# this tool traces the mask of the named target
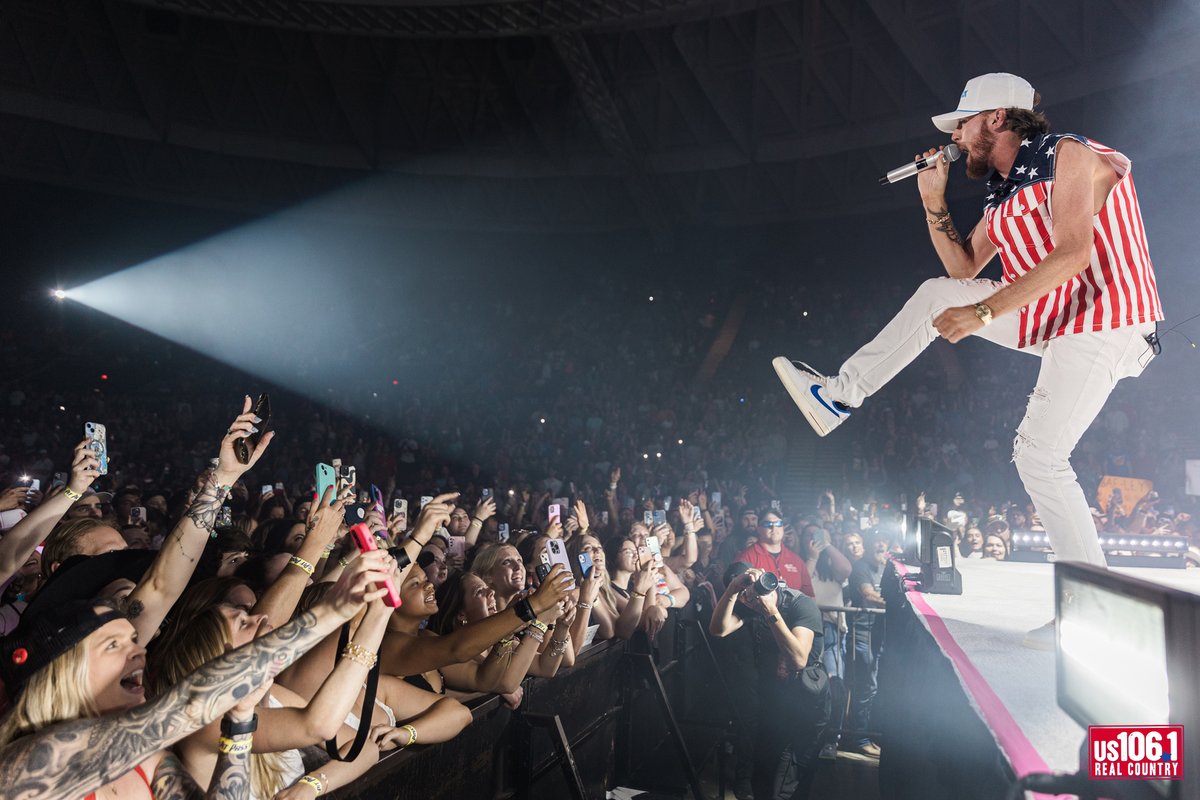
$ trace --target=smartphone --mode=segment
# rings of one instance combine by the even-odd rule
[[[535,574],[539,584],[545,580],[551,569],[548,552],[543,551],[540,556],[540,563],[535,566]]]
[[[558,503],[551,503],[548,508],[548,521],[550,525],[561,523],[561,505]]]
[[[270,422],[271,410],[269,396],[265,393],[261,393],[252,408],[252,413],[262,420],[254,425],[259,429],[251,435],[234,440],[234,450],[237,460],[243,464],[248,464],[252,454],[266,431]]]
[[[656,567],[663,567],[663,561],[661,547],[658,537],[654,535],[651,535],[646,538],[646,546],[650,553]]]
[[[600,520],[602,525],[607,526],[609,522],[609,512],[606,510],[602,510],[600,513]]]
[[[433,500],[433,496],[421,496],[419,505],[421,510]]]
[[[671,507],[672,497],[666,496],[663,500],[664,511],[669,511]]]
[[[89,447],[93,452],[99,462],[98,475],[106,475],[109,467],[106,431],[106,425],[88,421],[85,425],[85,437],[91,440]]]
[[[129,516],[129,525],[134,526],[141,526],[146,524],[146,507],[136,506],[130,509]]]
[[[569,498],[565,497],[559,497],[553,499],[553,503],[557,504],[561,507],[569,507],[570,503]]]
[[[408,504],[406,498],[395,498],[393,501],[392,516],[395,517],[401,515],[407,515]]]
[[[654,522],[654,512],[649,511],[645,511],[643,515],[643,521],[646,526],[649,527],[653,526]]]
[[[666,524],[666,510],[656,510],[652,512],[653,525]]]
[[[486,499],[494,497],[494,490],[491,488],[482,488],[481,495],[482,499]]]
[[[273,493],[275,487],[271,484],[265,484],[260,486],[260,493],[263,497]]]
[[[544,551],[548,556],[550,564],[560,564],[572,578],[569,588],[574,588],[574,573],[571,567],[565,544],[561,539],[551,539],[547,541],[547,549]]]
[[[498,541],[502,543],[509,541],[510,535],[510,527],[508,523],[499,523],[497,535]]]
[[[218,510],[218,513],[216,518],[215,527],[228,527],[232,526],[232,511],[231,507],[222,505]]]
[[[352,526],[350,531],[361,553],[377,550],[378,546],[372,533],[365,524],[359,523]],[[394,608],[400,607],[401,600],[392,579],[388,576],[383,583],[388,593],[383,598],[385,605]]]
[[[694,521],[701,521],[703,517],[702,512],[698,505],[693,507],[693,511],[692,516]]]
[[[582,575],[585,580],[591,577],[591,572],[594,566],[592,556],[586,552],[581,552],[578,556]]]
[[[354,466],[350,465],[345,465],[338,468],[337,472],[338,494],[340,496],[348,490],[356,486],[356,470]]]
[[[337,500],[336,487],[336,473],[334,467],[320,462],[316,467],[315,475],[316,477],[316,501],[320,503],[327,489],[334,488],[335,492],[330,499]]]
[[[40,491],[40,480],[32,477],[29,481],[27,494],[31,494],[35,492]]]
[[[52,485],[56,486],[59,485],[66,485],[68,480],[68,473],[64,472],[56,472],[53,477],[53,481]]]
[[[274,486],[275,491],[280,492],[284,492],[285,490],[284,483],[280,481],[275,483]]]
[[[716,507],[720,507],[721,503],[721,492],[717,491],[711,493],[710,498],[710,505]]]
[[[370,496],[372,504],[381,517],[386,517],[384,500],[381,490],[374,484],[370,484]]]
[[[450,536],[447,553],[449,557],[465,558],[467,546],[465,536]]]

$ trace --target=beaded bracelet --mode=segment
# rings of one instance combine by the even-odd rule
[[[219,737],[218,744],[219,753],[230,755],[242,755],[250,753],[252,749],[252,734],[243,739],[236,740],[224,737]]]
[[[374,667],[378,660],[377,654],[366,648],[353,642],[348,642],[342,652],[342,657],[353,661],[370,669]]]
[[[569,640],[565,638],[561,640],[552,637],[551,642],[551,647],[548,654],[552,657],[558,657],[564,654]]]
[[[543,631],[536,629],[531,626],[531,627],[526,630],[527,635],[540,645],[545,642],[545,634]]]
[[[297,556],[292,556],[289,560],[289,565],[295,566],[304,571],[307,575],[312,576],[314,572],[314,566],[309,562]]]
[[[82,498],[82,494],[76,491],[69,486],[64,486],[64,487],[61,493],[74,502],[79,500]]]
[[[313,789],[317,796],[323,795],[325,787],[322,781],[316,777],[308,775],[305,775],[297,780],[297,785],[302,784],[306,785]]]

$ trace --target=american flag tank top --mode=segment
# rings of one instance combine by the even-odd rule
[[[1002,263],[1004,283],[1009,284],[1038,264],[1054,249],[1052,202],[1056,146],[1064,137],[1079,142],[1101,156],[1120,178],[1099,212],[1093,219],[1093,246],[1088,267],[1055,290],[1020,310],[1019,347],[1032,346],[1064,335],[1113,329],[1124,326],[1163,320],[1163,315],[1128,157],[1094,141],[1075,134],[1046,134],[1023,140],[1007,180],[994,173],[989,182],[984,217],[988,238],[997,246]]]

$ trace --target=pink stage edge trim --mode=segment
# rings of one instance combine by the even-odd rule
[[[931,633],[952,663],[983,717],[986,725],[992,730],[1018,778],[1033,773],[1049,772],[1048,765],[1036,750],[1007,709],[949,631],[944,621],[925,600],[921,592],[910,590],[905,594],[918,612],[926,619]],[[899,574],[907,580],[908,570],[900,561],[892,561]],[[1035,798],[1049,798],[1053,796],[1034,793]]]

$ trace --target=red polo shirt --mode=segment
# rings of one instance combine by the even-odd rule
[[[753,567],[774,573],[791,588],[797,590],[810,597],[815,598],[815,592],[809,572],[803,560],[796,554],[786,547],[782,547],[780,554],[772,554],[767,551],[764,545],[756,543],[736,556],[734,560],[747,562]]]

